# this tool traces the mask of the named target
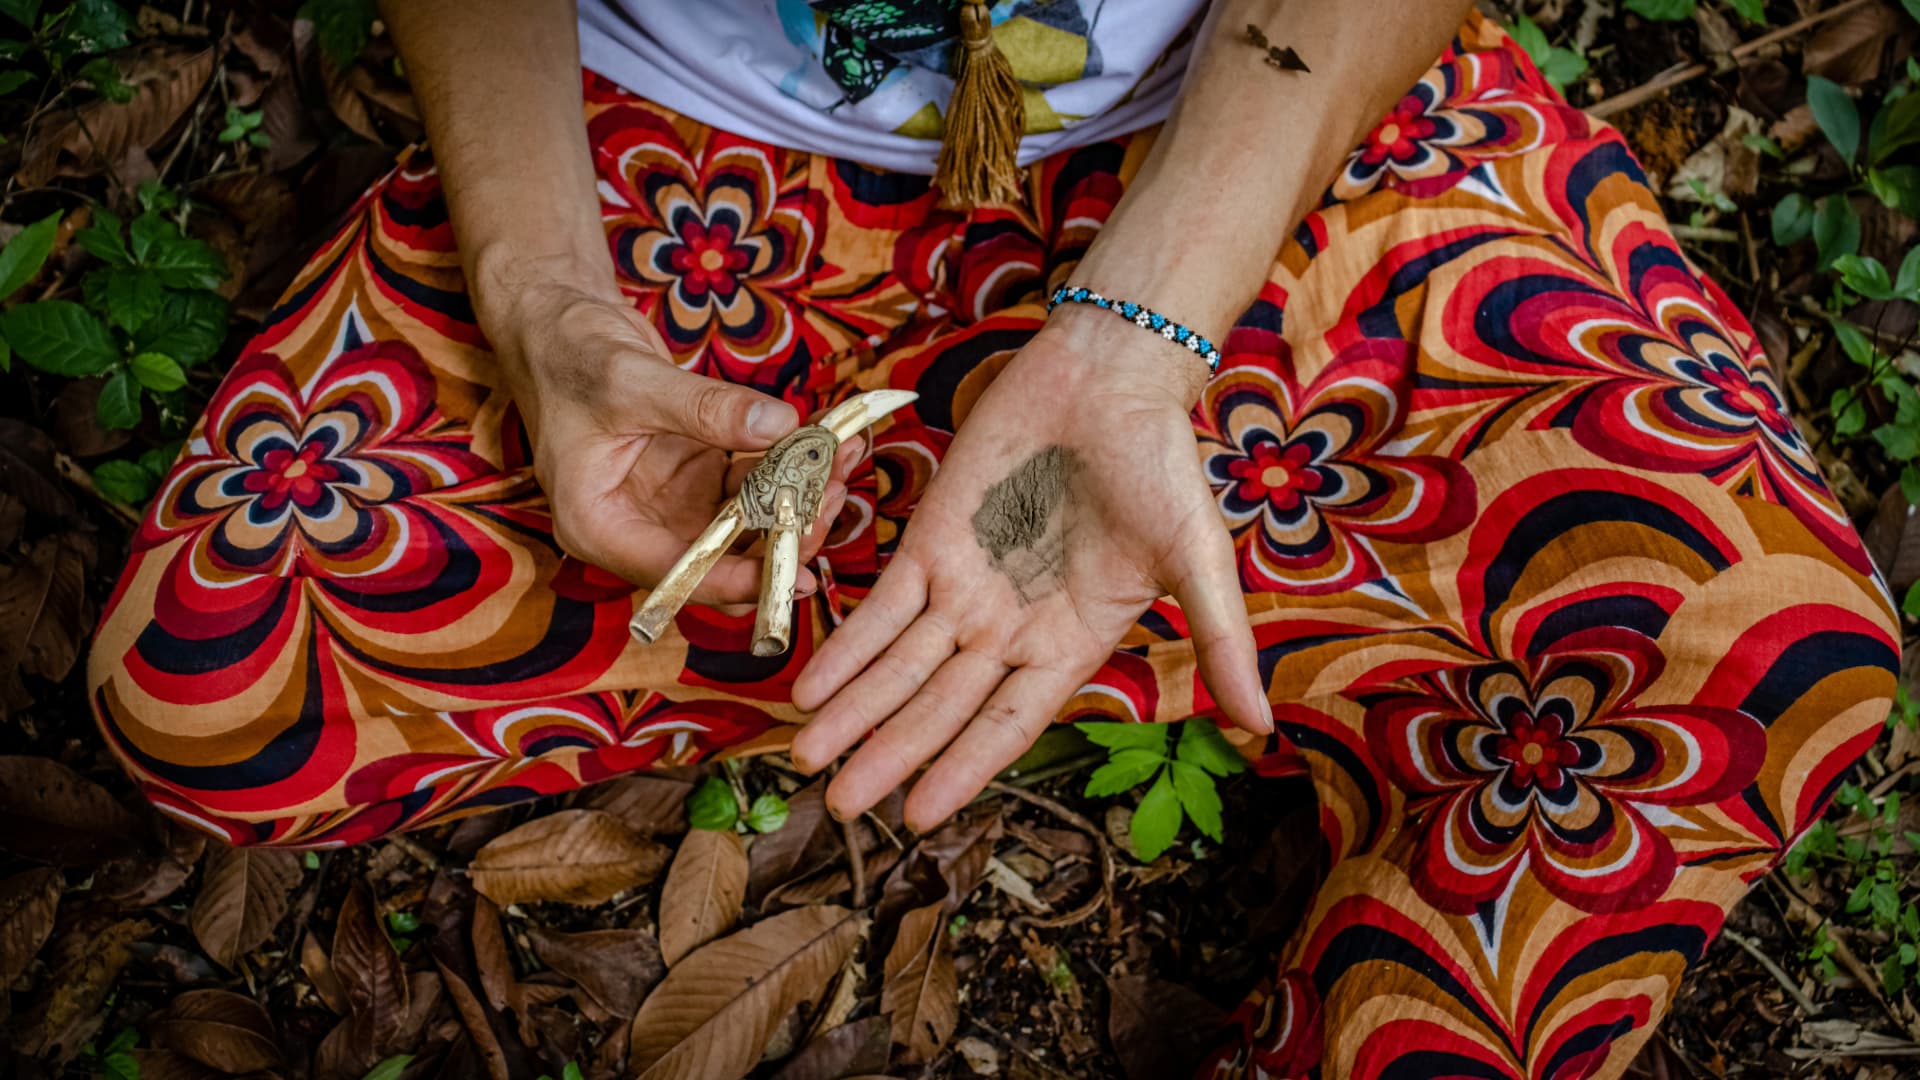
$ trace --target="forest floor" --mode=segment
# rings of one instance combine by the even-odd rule
[[[192,261],[215,251],[228,274],[165,280],[186,332],[209,291],[227,301],[195,359],[91,375],[12,363],[0,415],[0,1077],[619,1077],[631,1055],[680,1060],[691,1077],[740,1061],[764,1078],[1179,1076],[1300,920],[1322,861],[1311,792],[1302,781],[1238,775],[1223,779],[1224,840],[1182,840],[1147,864],[1132,856],[1128,798],[1083,795],[1098,749],[1063,728],[952,824],[923,837],[901,827],[898,797],[849,827],[823,813],[821,787],[774,758],[641,775],[357,848],[319,853],[228,849],[168,823],[135,797],[91,725],[82,684],[86,641],[121,564],[154,468],[291,276],[359,192],[420,132],[410,97],[364,0],[285,5],[222,0],[146,6],[84,0],[10,44],[33,0],[0,0],[0,70],[0,242],[33,243],[27,226],[64,211],[26,282],[0,253],[0,300],[98,299],[81,280],[113,258],[76,231],[104,205],[126,218],[187,223],[151,242]],[[1620,127],[1653,180],[1690,255],[1749,312],[1802,426],[1898,597],[1920,576],[1920,535],[1910,535],[1907,492],[1920,497],[1920,397],[1905,386],[1919,371],[1920,263],[1895,276],[1915,238],[1920,176],[1898,104],[1917,80],[1915,6],[1884,0],[1514,0],[1488,10],[1529,20],[1524,39],[1576,103]],[[1920,739],[1906,702],[1814,838],[1734,912],[1634,1067],[1635,1077],[1920,1076],[1920,915],[1914,901]]]

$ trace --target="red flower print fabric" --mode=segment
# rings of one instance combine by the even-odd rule
[[[1326,871],[1303,922],[1202,1068],[1210,1077],[1476,1077],[1551,1080],[1621,1076],[1733,905],[1819,814],[1884,721],[1899,657],[1896,614],[1785,406],[1767,359],[1732,303],[1685,259],[1620,137],[1557,99],[1514,44],[1479,17],[1364,140],[1275,259],[1257,300],[1222,344],[1226,361],[1193,410],[1195,453],[1234,546],[1277,735],[1242,747],[1261,773],[1311,781]],[[652,646],[629,636],[636,589],[559,551],[523,424],[472,316],[430,152],[414,150],[300,273],[214,398],[151,505],[91,652],[91,702],[109,747],[162,812],[237,844],[353,844],[654,767],[784,749],[800,722],[789,688],[818,642],[868,594],[978,396],[1044,321],[1044,296],[1067,280],[1132,180],[1152,131],[1050,157],[1030,167],[1024,203],[962,214],[943,209],[930,180],[788,151],[699,126],[587,74],[585,112],[609,253],[622,287],[684,368],[753,387],[814,413],[862,389],[912,388],[920,398],[878,430],[814,567],[823,588],[798,604],[793,652],[759,659],[748,650],[753,617],[690,605]],[[1214,716],[1179,606],[1163,599],[1145,613],[1061,717],[1156,722]]]

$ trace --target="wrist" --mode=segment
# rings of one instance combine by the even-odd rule
[[[1034,342],[1022,355],[1033,352],[1052,368],[1051,379],[1083,384],[1087,392],[1121,389],[1163,399],[1182,412],[1190,411],[1211,376],[1206,361],[1189,350],[1108,311],[1084,304],[1062,304],[1051,314]]]

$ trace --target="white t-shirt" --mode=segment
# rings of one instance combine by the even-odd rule
[[[580,34],[584,65],[649,100],[716,128],[776,145],[840,157],[895,171],[933,173],[953,82],[948,71],[958,42],[958,0],[580,0]],[[1023,166],[1064,148],[1098,141],[1164,120],[1178,89],[1206,0],[1002,0],[992,8],[995,41],[1025,87],[1027,130],[1019,157]]]

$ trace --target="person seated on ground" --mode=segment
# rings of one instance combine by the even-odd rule
[[[343,845],[581,786],[632,769],[784,748],[807,771],[852,752],[827,791],[834,812],[854,816],[909,780],[906,822],[925,830],[955,812],[1055,719],[1219,720],[1265,771],[1312,778],[1328,869],[1308,916],[1205,1069],[1211,1075],[1619,1077],[1738,898],[1816,817],[1886,715],[1897,657],[1896,615],[1737,310],[1685,259],[1621,137],[1562,102],[1515,44],[1461,0],[745,0],[541,2],[405,0],[386,9],[429,133],[304,269],[224,382],[151,506],[96,642],[89,683],[102,731],[161,809],[237,844]],[[804,555],[795,649],[767,659],[747,651],[759,562],[750,551],[723,560],[658,643],[627,634],[639,588],[658,581],[766,447],[835,401],[881,387],[920,397],[842,455]]]

